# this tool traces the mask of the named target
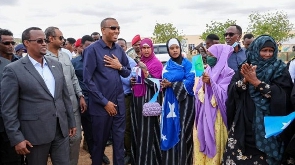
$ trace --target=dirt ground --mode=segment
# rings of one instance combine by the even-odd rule
[[[78,165],[91,165],[91,161],[89,153],[82,148],[83,141],[81,141],[80,151]],[[105,152],[105,153],[108,157],[109,158],[111,163],[109,164],[111,165],[113,164],[112,159],[112,145],[108,146],[107,145]],[[48,165],[52,165],[51,161],[49,160],[47,164]]]

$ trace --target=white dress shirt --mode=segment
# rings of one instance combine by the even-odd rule
[[[289,65],[289,72],[293,82],[294,84],[295,74],[295,60],[292,60]]]
[[[40,75],[43,79],[46,85],[53,97],[54,97],[55,91],[55,80],[53,75],[45,59],[43,57],[43,66],[42,68],[41,63],[38,62],[28,55],[29,60],[30,60],[35,68],[39,73]],[[52,66],[53,68],[56,66]]]

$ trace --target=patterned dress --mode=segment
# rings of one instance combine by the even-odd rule
[[[152,98],[155,92],[153,83],[149,81],[145,81],[147,87],[146,96],[138,97],[133,96],[132,100],[133,100],[131,111],[131,127],[132,125],[131,132],[131,165],[160,165],[161,163],[160,137],[160,120],[159,116],[146,117],[142,115],[143,104],[148,101]],[[161,96],[157,97],[161,99]],[[161,100],[158,101],[161,103]]]
[[[162,151],[162,165],[191,165],[193,161],[193,128],[195,117],[194,101],[194,97],[186,94],[183,83],[179,82],[180,83],[175,83],[172,87],[175,94],[179,94],[175,97],[178,98],[182,98],[186,95],[186,99],[185,99],[179,103],[180,123],[180,140],[177,145],[167,151]]]
[[[195,142],[194,161],[195,162],[194,165],[219,165],[222,160],[222,157],[224,150],[227,138],[227,129],[222,119],[219,108],[218,110],[217,108],[217,114],[214,126],[215,131],[216,147],[216,155],[212,158],[207,157],[203,152],[200,152],[200,143],[197,138]],[[204,100],[204,92],[203,88],[199,88],[201,89],[198,92],[198,98],[203,104]],[[214,94],[211,100],[211,105],[214,107],[218,106],[214,96]]]

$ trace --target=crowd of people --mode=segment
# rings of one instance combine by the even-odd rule
[[[0,144],[0,165],[46,165],[49,157],[54,165],[77,165],[78,163],[82,133],[93,165],[111,164],[104,152],[106,146],[111,139],[113,147],[113,165],[131,164],[136,165],[256,165],[266,165],[295,164],[295,121],[291,123],[280,135],[265,138],[264,116],[285,116],[293,112],[295,107],[294,69],[295,61],[290,61],[288,66],[277,58],[279,50],[276,41],[269,35],[254,36],[250,34],[243,35],[242,28],[237,25],[229,25],[224,34],[226,44],[220,44],[218,35],[212,34],[208,35],[205,41],[206,45],[195,48],[202,57],[205,72],[197,79],[192,64],[188,57],[184,57],[180,41],[175,38],[168,39],[166,46],[170,59],[163,65],[155,55],[152,40],[135,35],[131,43],[135,53],[135,57],[126,56],[127,44],[125,39],[119,38],[120,26],[115,18],[105,18],[101,23],[101,33],[95,32],[77,39],[64,37],[62,31],[57,27],[49,27],[43,30],[37,27],[29,27],[22,32],[22,44],[16,45],[12,32],[7,29],[0,29],[0,79],[1,83]],[[192,135],[195,128],[196,135]]]

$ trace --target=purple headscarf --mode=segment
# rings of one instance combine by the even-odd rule
[[[195,98],[196,96],[196,125],[198,133],[198,139],[200,143],[200,151],[207,155],[208,157],[212,158],[216,155],[215,132],[214,126],[216,118],[217,110],[219,108],[224,123],[227,127],[227,122],[225,102],[227,98],[227,89],[233,75],[234,75],[234,71],[230,68],[228,66],[227,62],[229,55],[233,52],[233,48],[231,46],[222,44],[216,44],[209,47],[208,51],[217,58],[217,64],[212,68],[208,65],[205,71],[209,76],[211,85],[208,85],[201,80],[200,78],[196,88]],[[204,84],[204,91],[205,89],[204,98],[204,103],[201,102],[198,97],[198,92]],[[214,94],[217,104],[218,105],[214,108],[210,102]]]
[[[142,50],[143,45],[146,44],[150,46],[152,51],[151,50],[151,54],[147,57],[144,56],[141,50],[141,63],[142,62],[146,65],[150,75],[154,78],[156,78],[161,79],[163,66],[161,62],[159,61],[155,55],[154,50],[153,44],[151,39],[147,38],[144,39],[140,41],[140,50],[141,48]],[[146,91],[146,86],[144,83],[142,84],[136,84],[133,86],[134,96],[137,97],[144,96]],[[144,76],[142,76],[142,82],[145,82],[144,81]],[[142,71],[142,75],[144,75],[143,73]]]

